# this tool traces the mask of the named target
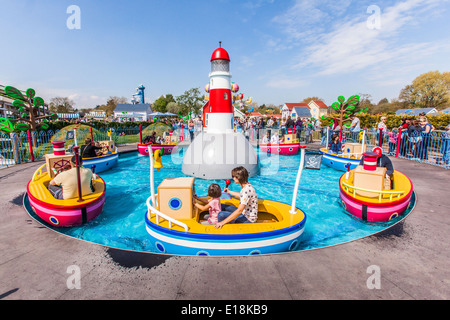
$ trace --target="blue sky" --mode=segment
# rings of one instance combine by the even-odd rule
[[[0,84],[16,86],[21,89],[33,88],[48,102],[54,96],[66,96],[75,101],[77,109],[105,103],[109,96],[123,96],[130,99],[139,84],[146,86],[146,98],[151,102],[168,92],[176,96],[193,87],[203,88],[209,82],[210,58],[219,41],[230,54],[233,79],[240,87],[240,92],[259,103],[279,105],[288,102],[298,102],[309,96],[319,96],[330,106],[339,95],[370,94],[375,103],[384,98],[397,98],[400,90],[420,74],[433,70],[450,71],[450,0],[357,1],[345,0],[326,1],[320,0],[169,0],[126,1],[0,0],[0,29],[2,34],[0,53]],[[80,7],[81,30],[69,30],[65,22],[71,15],[66,12],[70,4]]]

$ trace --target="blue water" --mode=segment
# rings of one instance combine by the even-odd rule
[[[149,158],[140,156],[136,153],[120,155],[117,165],[111,170],[102,172],[101,177],[106,181],[106,201],[103,211],[94,221],[82,226],[70,228],[52,228],[57,231],[72,237],[111,247],[136,251],[157,252],[151,243],[145,227],[146,201],[150,194]],[[343,173],[322,165],[320,170],[303,170],[295,206],[305,212],[307,217],[305,230],[302,236],[300,245],[297,250],[304,250],[325,247],[351,241],[382,231],[405,217],[406,213],[394,220],[387,223],[369,223],[361,221],[345,212],[340,203],[338,180]],[[254,186],[259,197],[291,204],[300,156],[280,156],[274,155],[270,157],[260,152],[261,175],[249,179]],[[181,171],[182,157],[174,156],[163,156],[164,169],[155,172],[155,190],[165,177],[177,177],[184,176]],[[209,180],[195,179],[196,194],[200,196],[207,195],[208,186],[214,182],[225,188],[225,180]],[[230,189],[239,192],[240,187],[232,183]]]

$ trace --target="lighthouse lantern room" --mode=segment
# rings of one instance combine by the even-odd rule
[[[210,108],[208,116],[208,122],[207,131],[210,133],[224,133],[228,130],[233,130],[233,111],[231,85],[230,60],[228,52],[220,46],[213,53],[211,59],[211,73],[209,74],[210,82],[209,90],[210,92],[209,100],[210,104]]]

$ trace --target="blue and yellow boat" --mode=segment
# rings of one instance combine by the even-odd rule
[[[95,172],[98,173],[111,169],[118,161],[119,154],[117,148],[114,143],[114,141],[100,141],[100,146],[104,147],[102,148],[102,154],[96,157],[91,157],[87,158],[83,157],[83,166],[87,168],[91,168],[95,165]]]
[[[214,225],[205,225],[201,223],[207,213],[197,209],[192,202],[192,197],[195,193],[195,177],[167,178],[158,186],[158,194],[154,191],[153,180],[154,161],[158,170],[163,166],[158,149],[154,154],[150,151],[150,163],[151,195],[147,200],[148,210],[145,215],[146,229],[157,252],[167,254],[208,256],[253,255],[286,252],[295,250],[305,229],[306,215],[303,211],[295,207],[295,201],[304,161],[304,147],[302,147],[302,158],[294,191],[293,200],[291,205],[268,199],[258,199],[258,221],[254,223],[226,224],[220,229],[216,229]],[[239,206],[239,200],[234,198],[225,200],[221,199],[221,203],[235,206]],[[206,201],[205,196],[202,200]]]

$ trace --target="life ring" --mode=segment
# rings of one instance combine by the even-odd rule
[[[174,197],[169,200],[168,204],[171,210],[177,210],[181,208],[182,206],[182,202],[179,198],[175,197]]]
[[[295,240],[290,244],[289,249],[289,251],[293,251],[297,246],[298,242],[299,241]]]
[[[341,203],[345,211],[346,209],[347,211],[347,208],[345,203],[342,199]]]
[[[165,248],[163,244],[159,242],[155,242],[155,245],[156,249],[162,253],[165,253]]]
[[[397,212],[394,213],[390,216],[388,221],[392,221],[390,220],[397,218],[399,216]]]
[[[56,226],[60,224],[59,220],[55,217],[53,216],[52,215],[49,219],[49,220],[52,224]]]

